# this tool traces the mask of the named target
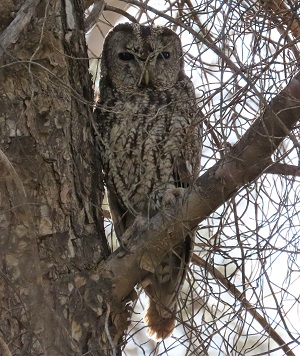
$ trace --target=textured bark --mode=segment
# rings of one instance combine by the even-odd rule
[[[93,96],[88,66],[87,56],[83,26],[82,1],[65,2],[41,0],[38,6],[35,0],[33,15],[30,21],[7,47],[1,57],[0,76],[0,128],[1,132],[0,173],[0,335],[12,354],[41,355],[79,355],[95,349],[91,354],[102,354],[99,344],[103,311],[101,301],[97,303],[92,299],[93,268],[109,253],[101,221],[101,201],[103,189],[101,183],[93,134],[91,117]],[[2,33],[17,16],[23,1],[17,7],[13,1],[6,1],[0,6]]]
[[[92,129],[92,95],[85,44],[82,8],[82,1],[51,1],[41,0],[35,8],[33,17],[16,36],[5,41],[5,50],[0,59],[0,278],[0,354],[27,355],[103,355],[120,354],[119,342],[127,325],[126,303],[132,296],[133,288],[161,259],[166,252],[183,238],[188,230],[194,227],[233,195],[241,187],[252,181],[269,167],[271,154],[299,119],[299,108],[300,86],[297,77],[268,107],[266,111],[221,161],[205,173],[177,209],[170,205],[163,214],[158,214],[149,222],[141,219],[127,235],[132,237],[125,251],[121,249],[111,255],[105,239],[100,208],[103,189]],[[0,30],[2,35],[15,18],[24,1],[5,0],[0,3]],[[170,240],[161,239],[168,231]]]

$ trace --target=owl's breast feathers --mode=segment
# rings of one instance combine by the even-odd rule
[[[198,173],[199,163],[199,138],[194,91],[191,81],[186,76],[186,80],[181,81],[171,88],[159,91],[147,88],[136,93],[106,93],[107,100],[102,104],[101,112],[98,116],[99,129],[101,136],[101,152],[108,190],[114,192],[118,198],[118,203],[122,205],[125,210],[129,209],[134,214],[156,210],[162,192],[167,189],[181,186],[186,187],[192,182]]]

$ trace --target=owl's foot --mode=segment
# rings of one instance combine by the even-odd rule
[[[130,243],[130,241],[134,240],[134,239],[137,235],[138,231],[141,227],[145,225],[146,218],[140,215],[137,215],[133,223],[125,232],[122,236],[120,243],[125,250],[127,250],[127,247]]]
[[[161,202],[162,207],[165,211],[171,209],[169,208],[175,207],[179,205],[181,206],[182,205],[182,201],[186,190],[183,188],[173,188],[171,189],[167,189],[164,193],[162,200],[162,204]]]

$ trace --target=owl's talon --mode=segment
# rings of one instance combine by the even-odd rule
[[[118,248],[117,257],[120,258],[121,258],[126,255],[127,249],[123,246],[121,244],[121,248],[119,250]]]
[[[162,207],[174,206],[176,204],[181,204],[185,193],[185,189],[183,188],[173,188],[171,189],[167,189],[164,194],[162,200]]]
[[[137,215],[133,223],[125,232],[122,237],[120,242],[123,248],[127,251],[127,247],[137,234],[138,230],[145,224],[146,218],[145,218],[140,215]]]

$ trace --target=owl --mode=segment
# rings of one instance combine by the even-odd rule
[[[104,44],[101,63],[100,90],[100,98],[95,111],[95,118],[99,133],[99,146],[110,208],[115,231],[122,245],[122,235],[134,222],[137,215],[149,219],[162,208],[165,194],[191,186],[198,175],[200,156],[201,137],[193,84],[185,74],[182,46],[179,37],[171,30],[165,27],[154,27],[127,23],[117,25],[108,33]],[[176,313],[178,306],[178,298],[186,275],[193,242],[192,231],[184,241],[166,254],[154,273],[147,276],[147,283],[142,284],[149,299],[149,305],[145,318],[150,336],[157,339],[164,339],[172,333],[176,323]]]

